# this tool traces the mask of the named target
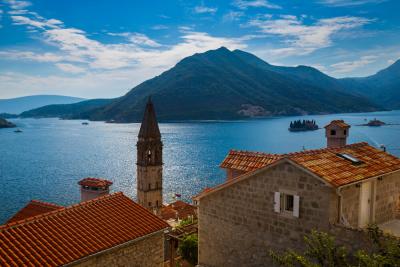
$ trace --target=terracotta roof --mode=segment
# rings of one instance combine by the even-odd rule
[[[113,184],[111,181],[103,179],[98,178],[94,178],[88,177],[89,178],[85,178],[79,181],[78,184],[82,186],[97,187],[105,187],[109,186]]]
[[[162,207],[161,211],[161,215],[162,219],[166,220],[173,219],[185,219],[189,217],[190,216],[196,217],[196,207],[188,203],[179,200],[177,201],[172,203],[168,205]]]
[[[334,126],[338,126],[342,128],[348,128],[352,127],[343,121],[345,120],[332,120],[329,124],[324,127],[325,128],[329,126],[336,125]]]
[[[63,206],[56,205],[51,203],[44,202],[36,200],[31,200],[25,207],[20,210],[12,217],[6,222],[8,223],[15,222],[21,220],[26,219],[30,217],[45,213],[63,208]]]
[[[242,171],[246,172],[261,168],[272,163],[276,161],[282,157],[281,155],[256,152],[242,151],[230,150],[229,153],[220,166],[222,168],[233,169]]]
[[[167,228],[168,224],[120,192],[101,197],[30,218],[25,220],[0,226],[0,266],[60,266],[101,251]]]
[[[400,159],[390,154],[369,145],[364,142],[344,146],[344,147],[318,149],[279,155],[241,151],[235,151],[231,150],[220,167],[234,169],[249,172],[266,166],[283,158],[287,158],[302,166],[325,180],[334,186],[340,186],[355,182],[372,177],[392,172],[400,169]],[[359,160],[361,164],[356,164],[337,154],[347,154]]]

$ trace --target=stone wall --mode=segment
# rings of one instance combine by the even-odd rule
[[[333,189],[314,177],[289,163],[284,162],[274,166],[260,171],[250,178],[236,183],[219,191],[201,199],[199,206],[199,264],[206,266],[265,266],[271,263],[268,254],[269,249],[281,251],[288,248],[299,249],[303,248],[303,237],[312,229],[329,230],[330,222],[337,220],[337,198]],[[300,197],[300,207],[299,218],[283,213],[274,213],[274,192],[289,190]]]
[[[108,250],[83,260],[70,265],[70,266],[89,267],[104,267],[113,266],[136,267],[145,267],[162,266],[164,259],[164,233],[161,232],[135,242]]]
[[[400,173],[395,173],[384,177],[376,182],[375,221],[378,224],[392,220],[397,219],[399,211],[400,187]]]
[[[355,185],[351,185],[351,186],[346,187],[341,190],[342,198],[342,217],[353,227],[358,227],[359,208],[360,196],[360,188]]]

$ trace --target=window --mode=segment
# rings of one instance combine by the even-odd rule
[[[148,202],[148,206],[151,207],[152,203],[150,202]]]
[[[157,199],[156,203],[156,207],[160,206],[159,205],[159,201]]]
[[[295,217],[299,217],[300,203],[300,198],[299,196],[294,194],[288,193],[275,192],[274,195],[274,211],[277,213],[289,214]]]
[[[345,130],[343,132],[345,136],[347,134],[347,130]]]
[[[284,211],[291,212],[293,212],[294,202],[294,197],[295,196],[291,195],[284,194],[283,197],[284,195],[283,199],[283,203]]]
[[[331,130],[330,133],[332,135],[336,135],[336,130]]]
[[[151,183],[149,183],[148,186],[148,190],[151,190]]]

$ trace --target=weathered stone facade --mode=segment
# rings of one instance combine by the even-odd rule
[[[164,232],[159,232],[157,233],[139,240],[109,249],[70,264],[67,266],[90,267],[104,267],[113,266],[136,267],[146,267],[163,266],[164,258]]]
[[[376,181],[375,211],[375,222],[378,224],[386,222],[394,219],[398,219],[399,213],[400,184],[400,173],[394,173],[389,175],[382,177]]]
[[[268,250],[281,251],[289,249],[303,250],[303,237],[313,229],[329,232],[337,236],[338,243],[348,244],[350,248],[357,249],[365,245],[363,232],[353,228],[338,226],[340,201],[336,189],[317,177],[287,161],[282,161],[273,166],[258,170],[249,176],[244,178],[240,177],[238,181],[222,188],[200,199],[198,212],[199,222],[199,264],[203,266],[271,266]],[[375,216],[377,222],[389,219],[397,214],[394,209],[398,205],[399,195],[398,191],[400,178],[399,174],[395,174],[394,179],[389,176],[377,182],[376,193],[376,208],[382,208]],[[356,227],[358,223],[359,199],[360,186],[352,185],[342,189],[342,214],[350,223]],[[275,192],[290,192],[300,197],[298,218],[287,212],[274,212],[274,196]],[[392,215],[380,217],[385,211]]]

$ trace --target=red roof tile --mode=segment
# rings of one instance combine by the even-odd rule
[[[179,200],[163,207],[161,210],[161,215],[162,219],[166,220],[173,219],[186,219],[190,216],[196,217],[196,207],[188,203]]]
[[[221,168],[227,168],[249,172],[266,166],[283,158],[287,158],[302,166],[325,180],[334,186],[341,186],[361,180],[392,172],[400,169],[400,159],[388,153],[368,145],[367,143],[363,142],[336,148],[327,148],[315,150],[310,150],[280,155],[231,150],[228,155],[221,164]],[[337,154],[347,154],[361,161],[361,164],[355,164]]]
[[[51,203],[44,202],[36,200],[31,200],[25,207],[20,210],[12,217],[6,222],[8,223],[15,222],[21,220],[26,219],[30,217],[38,215],[63,208],[63,206],[56,205]]]
[[[324,127],[325,128],[329,126],[335,125],[340,127],[343,128],[348,128],[352,127],[343,121],[345,120],[332,120],[329,124]]]
[[[78,182],[78,184],[82,186],[97,187],[105,187],[109,186],[113,184],[111,181],[103,179],[98,178],[94,178],[88,177],[89,178],[85,178]]]
[[[167,228],[168,224],[126,196],[119,192],[46,213],[21,221],[0,226],[0,266],[60,266],[112,247]]]

